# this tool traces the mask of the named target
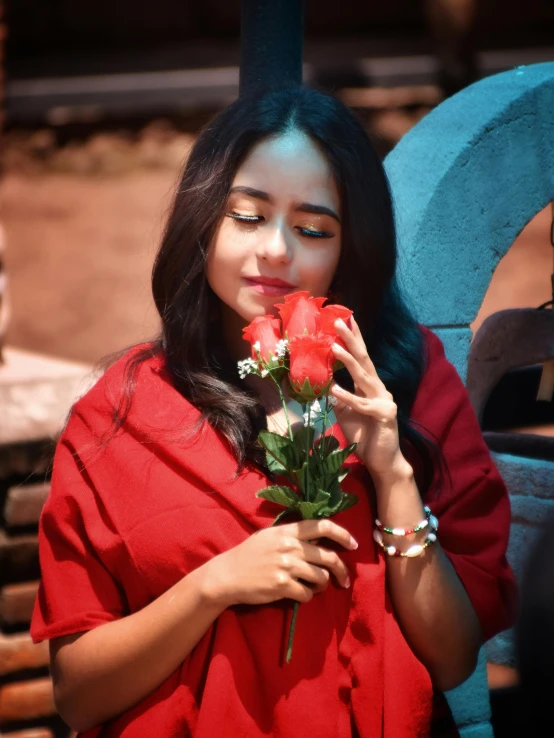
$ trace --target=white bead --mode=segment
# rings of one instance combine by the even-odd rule
[[[406,551],[404,555],[407,557],[415,557],[421,554],[423,550],[424,550],[422,545],[417,544],[412,546]]]
[[[406,535],[405,529],[401,528],[393,528],[392,531],[392,535],[398,536],[402,536]]]
[[[382,544],[383,541],[382,536],[379,530],[377,529],[375,529],[373,535],[374,539],[378,544]]]
[[[429,523],[427,519],[426,519],[419,524],[420,529],[422,529],[426,528]]]
[[[394,556],[396,552],[396,548],[392,545],[386,548],[387,552],[390,556]]]
[[[437,537],[434,532],[430,532],[427,536],[427,540],[433,542],[433,543],[436,542],[437,538]]]
[[[435,531],[438,530],[439,524],[438,520],[435,516],[431,515],[429,519],[429,524]]]

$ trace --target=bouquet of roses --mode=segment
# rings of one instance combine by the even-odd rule
[[[254,374],[274,383],[278,389],[287,423],[287,436],[265,430],[260,431],[258,439],[265,450],[269,470],[284,482],[259,490],[257,496],[282,506],[284,510],[277,516],[274,525],[287,515],[294,514],[304,519],[317,519],[330,517],[353,506],[358,501],[356,496],[341,490],[341,483],[349,472],[342,465],[357,446],[352,443],[342,450],[336,437],[327,434],[329,415],[334,399],[329,393],[335,369],[340,367],[334,362],[332,344],[339,341],[334,324],[340,317],[346,324],[353,312],[340,305],[323,305],[327,298],[312,298],[307,291],[285,296],[283,304],[276,305],[280,316],[265,315],[258,317],[244,330],[244,338],[251,343],[251,357],[238,363],[241,378]],[[301,402],[305,426],[293,433],[282,385],[287,380],[289,385],[289,394]],[[299,602],[295,602],[287,647],[286,662],[290,661]],[[316,429],[321,432],[316,440]]]

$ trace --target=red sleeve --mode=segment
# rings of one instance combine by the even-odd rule
[[[54,461],[51,491],[43,509],[39,526],[39,552],[42,577],[31,623],[31,634],[34,642],[87,630],[121,617],[126,612],[125,599],[114,574],[115,563],[120,556],[122,545],[120,538],[90,481],[82,460],[75,452],[75,446],[81,448],[84,442],[91,448],[91,437],[83,420],[74,412],[57,447]]]
[[[429,491],[427,498],[429,505],[439,521],[438,536],[442,547],[451,561],[471,600],[480,621],[485,641],[513,624],[516,595],[515,579],[506,559],[511,519],[509,497],[505,486],[491,458],[465,388],[455,369],[446,358],[441,340],[428,329],[423,329],[426,342],[428,363],[412,411],[412,418],[421,424],[434,436],[443,454],[450,476],[439,488],[436,483]]]

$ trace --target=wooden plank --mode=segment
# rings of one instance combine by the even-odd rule
[[[7,625],[12,625],[30,622],[39,584],[39,581],[21,583],[6,585],[0,590],[0,623]]]
[[[24,442],[9,444],[0,444],[0,478],[7,478],[13,475],[20,475],[25,478],[35,474],[42,481],[51,468],[54,449],[54,439],[41,439],[40,441]]]
[[[0,582],[6,583],[26,581],[40,578],[40,569],[38,551],[38,535],[31,534],[10,536],[0,529]]]
[[[6,635],[0,634],[0,676],[26,669],[40,668],[49,665],[49,653],[48,642],[44,641],[38,644],[34,644],[29,633],[20,633],[22,634]]]
[[[50,678],[46,677],[27,681],[7,684],[0,687],[0,722],[5,722],[25,720],[51,715],[56,713],[53,696],[52,682]]]
[[[9,527],[37,524],[45,501],[50,489],[50,483],[44,483],[40,484],[24,485],[12,487],[8,489],[4,513],[5,525]]]
[[[50,730],[46,728],[29,728],[24,730],[13,732],[0,734],[4,738],[54,738],[54,733]]]

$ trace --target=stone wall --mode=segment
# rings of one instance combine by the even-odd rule
[[[69,731],[56,713],[48,667],[49,658],[48,643],[33,644],[28,630],[40,577],[37,530],[40,513],[49,490],[49,477],[55,443],[73,401],[87,390],[93,379],[89,367],[6,347],[5,362],[0,368],[0,406],[2,410],[0,425],[0,731],[13,738],[67,738]]]

